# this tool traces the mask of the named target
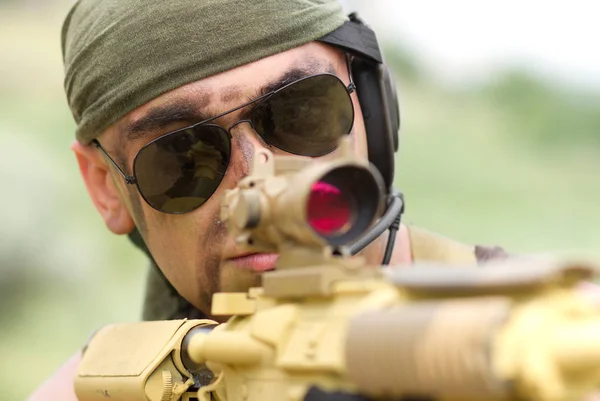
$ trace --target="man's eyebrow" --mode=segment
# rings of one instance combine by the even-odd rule
[[[279,78],[263,86],[250,98],[247,100],[252,100],[262,96],[264,96],[293,82],[309,76],[324,73],[335,74],[335,69],[333,65],[329,63],[325,64],[322,62],[315,60],[303,66],[291,68],[283,73]]]
[[[124,129],[125,135],[128,141],[133,141],[139,139],[148,133],[160,131],[173,124],[179,122],[187,122],[202,121],[211,117],[206,113],[200,110],[197,103],[187,99],[181,99],[169,103],[165,105],[158,106],[153,108],[142,117]]]
[[[128,126],[123,130],[127,141],[133,141],[142,138],[148,133],[160,131],[177,122],[190,122],[190,123],[202,121],[215,117],[215,113],[214,115],[204,108],[209,102],[204,100],[202,106],[189,99],[179,99],[164,105],[154,107],[142,117]],[[249,102],[276,90],[288,84],[311,75],[322,73],[328,73],[335,74],[335,69],[333,64],[316,61],[312,61],[302,66],[292,68],[286,71],[277,79],[261,87],[251,96],[246,100]]]

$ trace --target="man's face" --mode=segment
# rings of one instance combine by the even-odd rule
[[[248,174],[254,150],[265,146],[278,155],[284,152],[266,144],[248,123],[242,123],[231,129],[232,142],[231,159],[223,180],[215,193],[199,208],[189,213],[178,215],[161,213],[148,205],[141,197],[135,186],[125,184],[122,178],[104,157],[99,160],[96,149],[79,150],[80,146],[74,145],[88,189],[110,229],[116,233],[126,233],[136,224],[157,263],[178,292],[199,309],[210,316],[211,295],[220,291],[243,291],[260,284],[260,272],[274,267],[276,255],[251,255],[238,247],[219,218],[220,204],[224,191],[235,187],[239,180]],[[135,110],[112,126],[98,138],[108,153],[117,156],[117,163],[130,175],[135,154],[148,142],[171,131],[188,126],[204,119],[189,117],[191,108],[197,116],[211,117],[232,109],[255,98],[262,88],[271,86],[286,77],[301,77],[321,73],[334,73],[348,86],[349,78],[344,54],[331,47],[314,42],[184,86],[163,95]],[[362,116],[356,95],[352,94],[355,116],[352,137],[356,154],[366,158],[366,140]],[[247,109],[241,109],[212,122],[226,128],[240,119]],[[94,159],[98,169],[105,168],[106,177],[89,178],[90,170],[81,164],[90,163],[89,159]],[[132,138],[126,134],[133,125],[145,128]],[[110,206],[102,206],[103,199],[110,199]]]

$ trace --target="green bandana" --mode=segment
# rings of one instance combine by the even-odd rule
[[[338,0],[89,0],[79,0],[71,10],[64,23],[62,33],[62,45],[65,70],[65,88],[69,104],[77,125],[77,139],[86,145],[112,124],[133,110],[162,94],[189,83],[313,41],[341,26],[346,19]]]

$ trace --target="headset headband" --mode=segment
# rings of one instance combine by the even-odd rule
[[[369,28],[353,13],[349,15],[350,20],[346,22],[334,31],[317,40],[337,47],[339,47],[350,53],[377,63],[381,64],[383,60],[375,33]]]

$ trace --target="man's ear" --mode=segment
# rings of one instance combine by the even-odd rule
[[[70,146],[76,156],[80,171],[91,199],[109,229],[116,234],[129,234],[134,228],[134,222],[118,190],[115,186],[111,176],[111,173],[103,155],[93,146],[86,146],[76,141]]]

